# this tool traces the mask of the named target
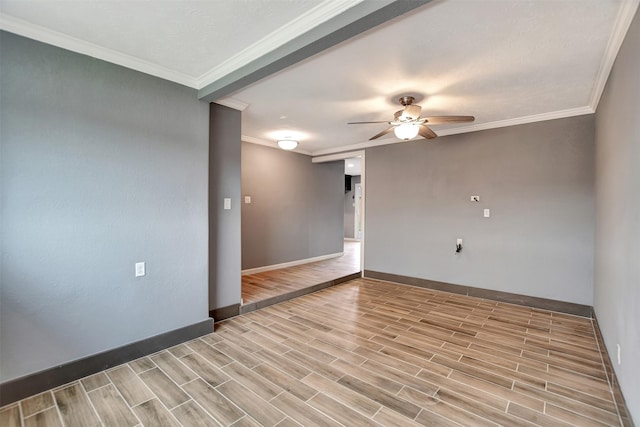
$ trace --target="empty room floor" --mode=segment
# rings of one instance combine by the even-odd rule
[[[1,426],[46,426],[135,425],[334,426],[384,425],[389,426],[438,425],[494,426],[498,425],[583,426],[620,425],[590,319],[375,280],[359,279],[221,322],[214,333],[66,385],[3,408],[0,415]]]
[[[243,304],[249,304],[288,294],[323,283],[341,278],[361,271],[360,266],[360,242],[352,241],[344,241],[344,253],[341,257],[337,257],[321,261],[290,267],[242,276],[242,294]]]

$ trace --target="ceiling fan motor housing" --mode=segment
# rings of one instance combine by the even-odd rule
[[[421,113],[421,107],[417,105],[407,105],[404,110],[401,110],[401,114],[398,118],[399,121],[414,121],[418,119]]]

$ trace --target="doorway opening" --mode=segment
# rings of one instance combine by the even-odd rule
[[[344,251],[345,257],[351,257],[353,262],[360,263],[360,253],[361,249],[363,232],[363,214],[362,169],[362,155],[356,156],[344,159],[345,179],[344,218]],[[359,270],[362,271],[361,264]]]
[[[360,150],[351,152],[315,157],[311,160],[315,163],[330,162],[338,160],[344,161],[345,173],[344,237],[345,243],[344,250],[345,254],[349,252],[353,254],[356,250],[359,261],[359,270],[362,276],[364,269],[365,218],[365,197],[366,193],[365,172],[365,150]]]
[[[345,190],[344,213],[344,235],[345,241],[355,241],[359,242],[362,238],[363,229],[362,224],[362,157],[352,157],[344,160],[345,168]]]
[[[364,183],[360,172],[352,187],[353,197],[350,204],[354,212],[350,219],[348,228],[353,236],[348,241],[344,241],[343,229],[333,227],[337,226],[344,228],[340,217],[331,217],[337,219],[327,232],[342,241],[342,251],[321,256],[242,270],[241,297],[240,314],[245,313],[334,285],[361,277],[363,256],[361,248],[364,237]],[[325,168],[332,167],[335,178],[336,167],[342,169],[347,167],[344,161],[345,157],[318,160],[311,158],[312,163],[333,163],[333,165],[314,165],[314,167]],[[331,197],[343,198],[343,189],[332,187]],[[255,209],[250,202],[245,202],[242,209]],[[359,162],[364,163],[364,152],[352,155],[356,157],[360,155]],[[347,188],[347,181],[351,186],[351,179],[345,180],[345,195]],[[243,214],[243,221],[250,217]],[[340,199],[333,198],[340,205]],[[332,193],[340,190],[340,194]],[[339,215],[340,211],[332,211]],[[357,207],[358,215],[354,214]],[[244,193],[246,199],[248,194]]]

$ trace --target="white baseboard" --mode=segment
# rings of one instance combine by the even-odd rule
[[[298,260],[283,263],[272,265],[242,270],[242,275],[256,274],[262,272],[301,265],[309,263],[321,261],[329,259],[343,256],[345,252],[341,252],[337,253],[331,254],[321,256]]]
[[[344,240],[344,241],[351,242],[360,242],[360,239],[353,238],[349,238],[345,237]]]

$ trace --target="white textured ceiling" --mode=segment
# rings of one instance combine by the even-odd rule
[[[240,67],[259,54],[265,54],[264,49],[272,49],[306,31],[312,26],[330,18],[363,0],[119,0],[0,0],[0,28],[146,72],[197,88],[204,86],[229,71],[229,67]]]
[[[368,138],[384,129],[385,125],[346,125],[348,121],[389,120],[398,108],[397,97],[413,93],[428,115],[475,115],[477,121],[471,125],[441,125],[432,127],[441,135],[588,113],[594,110],[615,55],[639,0],[498,0],[490,1],[436,0],[231,94],[232,99],[249,105],[243,112],[243,137],[247,141],[270,144],[286,135],[300,138],[299,152],[322,154],[366,146]],[[297,35],[305,17],[328,16],[355,4],[360,0],[325,0],[109,1],[49,1],[0,0],[0,24],[4,29],[82,52],[102,51],[102,58],[146,72],[157,66],[155,74],[199,89],[223,66],[240,65],[237,54],[248,51],[290,29]],[[392,134],[379,140],[382,144],[396,141]]]
[[[329,153],[347,145],[355,148],[389,126],[385,124],[347,125],[350,121],[391,120],[395,111],[402,107],[396,101],[402,94],[415,94],[423,98],[419,103],[428,115],[475,115],[475,126],[551,113],[568,116],[588,112],[600,69],[621,3],[617,1],[453,1],[430,2],[413,13],[397,18],[235,93],[233,97],[249,104],[243,115],[243,135],[268,140],[278,136],[273,130],[300,131],[301,147],[315,154]],[[451,129],[470,125],[433,125],[435,132]],[[381,138],[380,142],[398,141],[392,134]]]
[[[248,0],[218,1],[170,1],[157,4],[147,1],[37,1],[11,0],[1,2],[3,12],[57,32],[65,34],[195,77],[199,77],[236,53],[282,26],[317,4],[314,0],[264,2]]]

